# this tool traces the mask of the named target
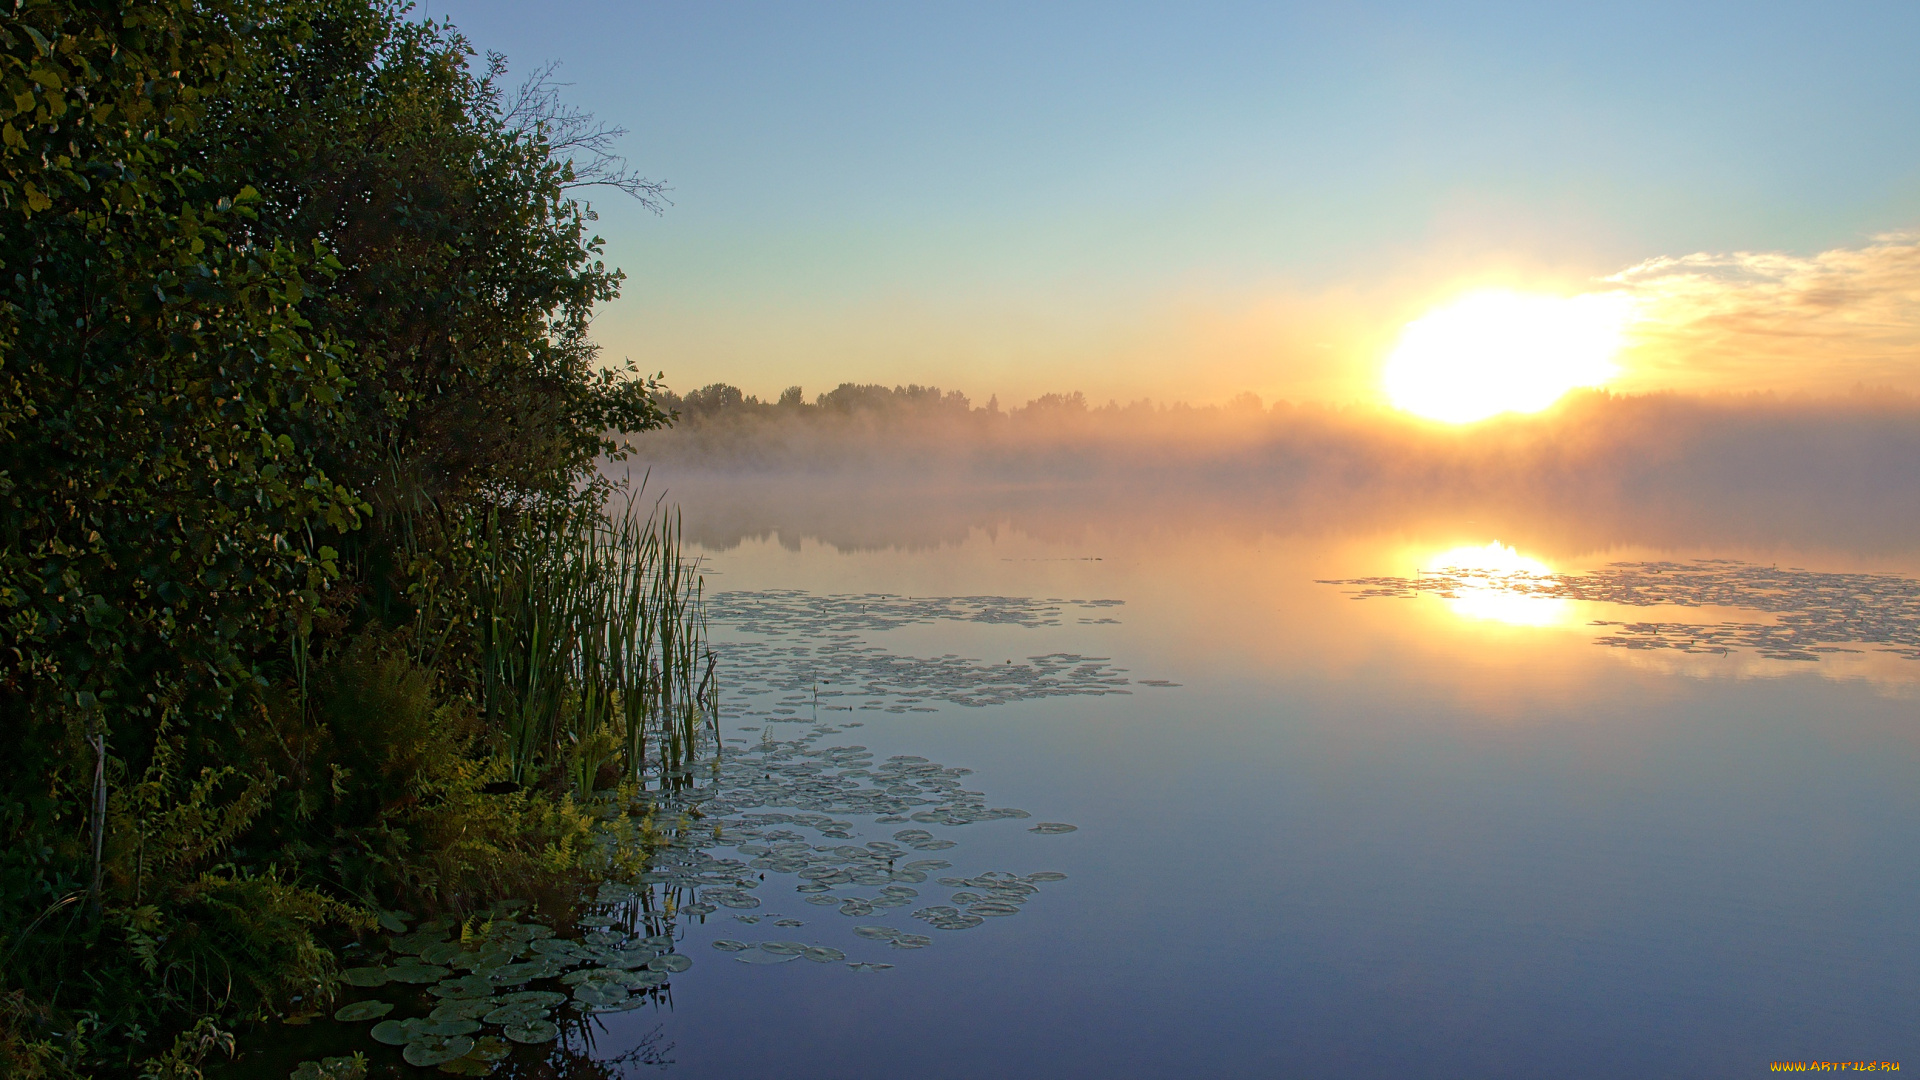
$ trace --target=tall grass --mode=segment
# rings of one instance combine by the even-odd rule
[[[631,498],[603,512],[568,508],[520,514],[508,521],[493,512],[483,524],[483,561],[475,577],[479,685],[476,689],[481,713],[506,742],[514,781],[525,784],[557,768],[568,772],[577,790],[591,790],[606,767],[655,789],[672,790],[688,785],[704,728],[716,720],[718,688],[701,607],[702,579],[684,551],[677,511],[644,510]]]

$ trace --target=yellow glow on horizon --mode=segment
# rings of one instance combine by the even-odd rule
[[[1601,385],[1618,373],[1614,360],[1635,312],[1633,299],[1620,292],[1559,297],[1490,290],[1468,294],[1409,323],[1385,366],[1382,379],[1393,406],[1427,418],[1454,423],[1468,423],[1506,412],[1528,413],[1547,408],[1571,389]]]
[[[1461,616],[1522,626],[1550,626],[1567,621],[1572,613],[1569,600],[1517,592],[1502,585],[1518,582],[1524,585],[1529,578],[1549,579],[1554,571],[1544,563],[1521,554],[1513,548],[1494,541],[1482,547],[1462,546],[1429,557],[1423,568],[1424,572],[1466,576],[1466,582],[1453,590],[1455,595],[1447,601],[1450,610]]]

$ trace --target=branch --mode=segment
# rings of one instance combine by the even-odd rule
[[[568,160],[572,175],[563,188],[610,187],[628,194],[657,215],[672,204],[666,193],[671,190],[664,181],[646,179],[631,169],[625,157],[615,153],[615,142],[629,133],[626,128],[597,121],[592,114],[563,102],[559,88],[572,85],[553,78],[560,64],[556,60],[538,69],[498,106],[502,124],[508,130],[544,139],[552,156]]]

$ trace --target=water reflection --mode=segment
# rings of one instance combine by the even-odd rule
[[[1519,626],[1542,627],[1566,623],[1571,620],[1572,605],[1565,599],[1537,591],[1538,586],[1553,579],[1553,571],[1547,564],[1520,554],[1513,548],[1494,541],[1482,547],[1460,546],[1437,554],[1427,560],[1424,571],[1445,582],[1431,591],[1446,599],[1450,610],[1463,617],[1494,621]]]
[[[1771,660],[1808,662],[1869,649],[1920,661],[1920,580],[1896,574],[1816,571],[1796,567],[1762,566],[1729,557],[1616,563],[1581,573],[1560,573],[1495,542],[1484,548],[1460,548],[1433,558],[1425,572],[1411,577],[1374,577],[1322,580],[1323,584],[1343,585],[1355,599],[1441,596],[1463,614],[1540,626],[1566,617],[1575,601],[1631,608],[1665,608],[1675,613],[1664,619],[1594,619],[1590,625],[1608,629],[1595,643],[1615,648],[1723,655],[1741,648]],[[1745,613],[1743,618],[1700,617],[1699,611]]]

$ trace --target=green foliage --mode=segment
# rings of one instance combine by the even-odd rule
[[[390,0],[18,0],[0,26],[0,723],[9,747],[0,770],[0,1069],[25,1076],[114,1072],[185,1078],[228,1045],[227,1026],[330,993],[329,937],[367,925],[367,903],[462,909],[578,864],[589,848],[590,820],[572,801],[613,762],[616,782],[670,777],[700,718],[698,590],[667,531],[598,518],[597,457],[623,453],[608,432],[660,426],[659,386],[628,366],[601,368],[585,335],[589,313],[619,288],[541,116],[502,116],[498,57],[477,74],[451,28],[409,21]],[[524,619],[530,594],[550,598],[571,635],[558,653]],[[586,632],[587,621],[619,610],[623,624]]]
[[[523,514],[509,527],[493,514],[481,525],[486,561],[476,576],[478,603],[473,635],[481,679],[474,692],[492,728],[505,733],[514,781],[529,783],[547,769],[566,767],[572,787],[591,791],[601,778],[652,776],[665,788],[683,784],[701,719],[712,714],[717,688],[705,656],[699,617],[700,583],[681,554],[678,518],[641,514],[630,500],[615,514],[563,506]]]

